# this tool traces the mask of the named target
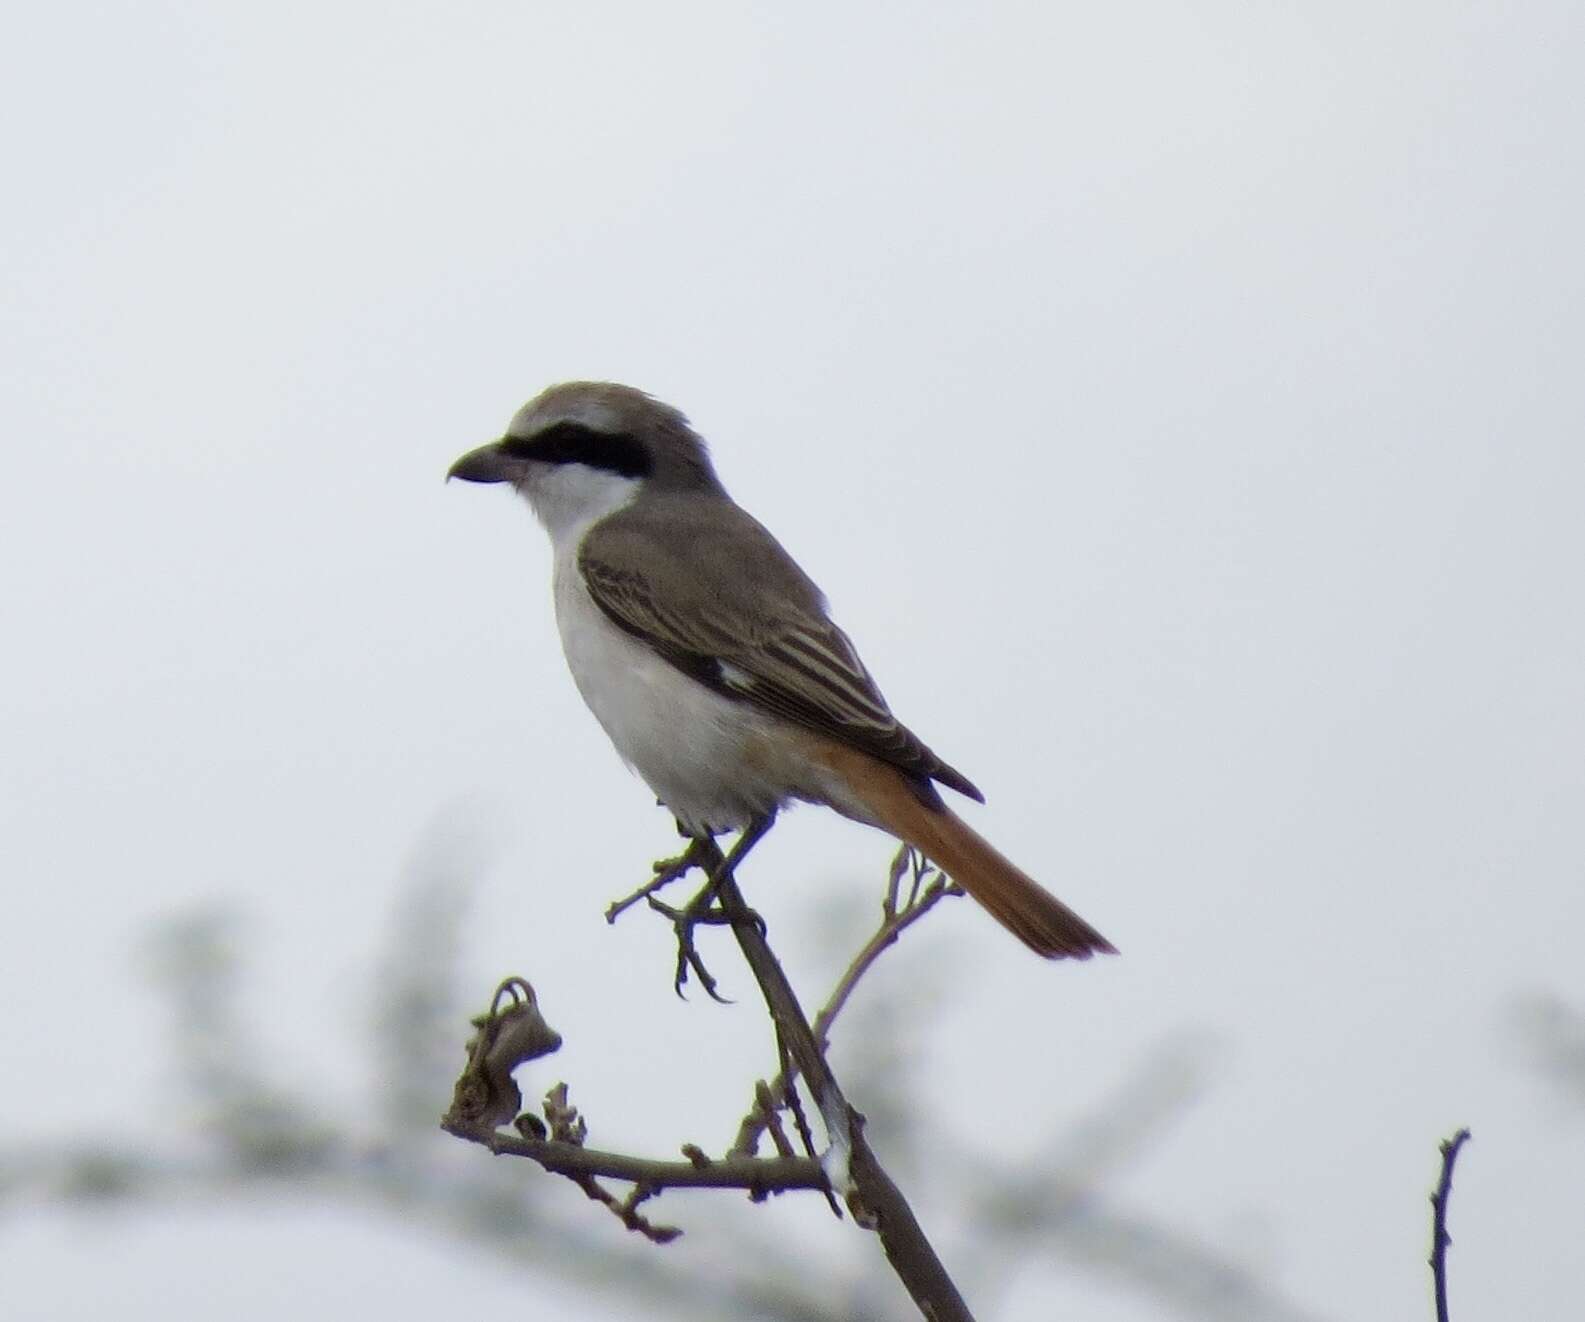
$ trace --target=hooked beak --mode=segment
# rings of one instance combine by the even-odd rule
[[[466,481],[480,483],[511,482],[519,474],[519,466],[510,455],[505,452],[500,442],[493,442],[463,454],[448,470],[447,479],[458,478]]]

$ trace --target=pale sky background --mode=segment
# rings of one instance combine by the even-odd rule
[[[875,978],[918,1014],[899,1031],[926,1051],[913,1103],[960,1134],[966,1095],[993,1099],[999,1122],[964,1147],[1027,1168],[1161,1042],[1187,1030],[1216,1043],[1206,1097],[1111,1193],[1259,1270],[1317,1318],[1427,1318],[1427,1201],[1440,1137],[1472,1125],[1454,1202],[1456,1312],[1474,1318],[1576,1316],[1585,1128],[1523,1063],[1510,1008],[1537,991],[1585,1003],[1585,613],[1585,21],[1577,4],[1043,5],[99,5],[69,1],[10,14],[0,87],[6,168],[0,694],[0,844],[6,868],[2,1127],[12,1148],[101,1130],[179,1145],[158,1003],[140,979],[139,943],[157,920],[218,900],[246,921],[253,1012],[279,1069],[335,1079],[355,1116],[357,1076],[338,1062],[368,1020],[368,980],[410,859],[437,846],[477,858],[461,957],[480,998],[502,973],[528,973],[569,1045],[555,1061],[607,1145],[663,1154],[685,1138],[723,1148],[769,1050],[747,975],[717,946],[736,1009],[671,996],[668,934],[644,918],[607,929],[600,910],[673,844],[668,822],[612,755],[567,678],[553,632],[544,535],[505,491],[441,484],[446,467],[552,380],[598,376],[636,384],[683,408],[712,442],[724,481],[821,581],[899,714],[988,793],[970,818],[1113,938],[1125,956],[1079,968],[1041,965],[965,903],[932,916]],[[195,1316],[453,1316],[462,1279],[473,1315],[627,1317],[425,1235],[280,1199],[265,1207],[96,1218],[14,1208],[0,1224],[0,1290],[11,1318],[169,1317],[174,1272]],[[880,835],[803,810],[762,846],[744,880],[810,1000],[844,959],[827,941],[835,912],[857,945],[891,847]],[[1156,1319],[1148,1302],[1054,1263],[985,1300],[986,1318]],[[774,1208],[810,1265],[879,1251],[813,1201]],[[951,1201],[920,1201],[951,1265]],[[566,1217],[616,1223],[566,1186]],[[667,1253],[710,1255],[698,1228]],[[98,1004],[87,1047],[71,1015]]]

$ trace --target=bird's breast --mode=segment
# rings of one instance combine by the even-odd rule
[[[693,830],[738,828],[801,792],[801,768],[788,765],[781,721],[741,702],[722,696],[682,673],[647,645],[616,626],[589,596],[574,554],[557,556],[554,589],[557,624],[567,661],[578,690],[619,753],[684,824]]]

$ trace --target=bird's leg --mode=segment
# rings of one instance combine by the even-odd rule
[[[711,869],[708,894],[714,899],[721,881],[734,875],[735,869],[772,827],[776,818],[776,813],[774,809],[750,823],[741,833],[725,857],[720,857],[717,849],[718,860]],[[750,916],[763,931],[763,921],[750,910]]]
[[[742,831],[730,850],[723,856],[712,838],[708,843],[708,881],[683,912],[694,916],[695,920],[719,924],[729,923],[735,915],[727,915],[718,903],[720,883],[735,874],[735,869],[774,824],[776,813],[772,812],[754,820]],[[749,910],[746,915],[764,931],[763,919]]]
[[[707,836],[695,839],[687,853],[698,853],[697,864],[708,869],[707,883],[682,910],[665,904],[652,893],[645,896],[650,907],[672,920],[678,944],[674,989],[681,996],[691,968],[708,995],[725,1004],[725,999],[716,992],[716,982],[698,954],[694,941],[694,929],[701,923],[719,925],[728,924],[741,915],[728,914],[718,903],[717,892],[720,882],[733,874],[735,868],[770,828],[776,818],[773,812],[754,821],[741,833],[729,852],[723,855],[713,839]],[[763,919],[749,910],[746,915],[764,930]]]

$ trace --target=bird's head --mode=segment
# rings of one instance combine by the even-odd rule
[[[517,411],[502,438],[463,455],[452,465],[447,477],[482,483],[510,483],[526,498],[553,537],[570,528],[584,525],[631,502],[642,488],[671,491],[721,490],[704,443],[679,411],[634,388],[613,383],[571,382],[550,387]]]

